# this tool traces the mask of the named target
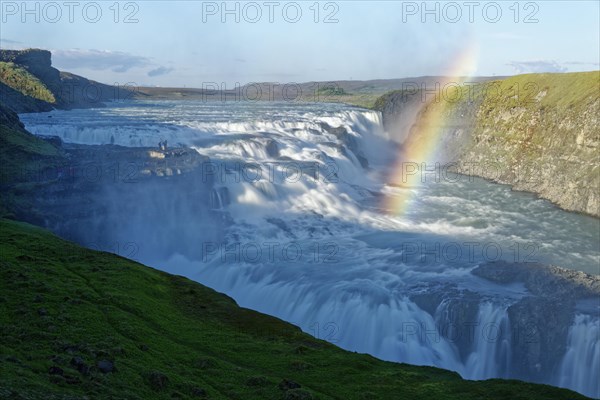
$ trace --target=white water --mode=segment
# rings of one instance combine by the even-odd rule
[[[69,143],[110,144],[156,147],[161,139],[194,147],[213,161],[215,184],[210,207],[229,216],[221,240],[206,242],[203,232],[215,228],[198,223],[196,248],[191,250],[189,242],[174,251],[144,250],[146,232],[127,231],[131,238],[114,231],[109,239],[140,243],[140,261],[190,277],[232,296],[239,304],[295,323],[307,332],[351,350],[368,353],[387,360],[442,367],[459,372],[464,378],[516,377],[510,372],[515,353],[510,341],[525,327],[511,326],[506,309],[529,293],[520,285],[494,285],[469,273],[482,262],[500,260],[526,262],[535,261],[600,274],[598,220],[562,211],[531,195],[512,192],[508,187],[458,175],[457,180],[426,184],[419,190],[416,203],[405,215],[391,216],[385,213],[383,197],[399,195],[401,190],[384,184],[397,149],[388,141],[377,113],[340,105],[272,103],[210,103],[165,101],[121,104],[102,109],[22,115],[27,128],[36,134],[57,135]],[[596,377],[599,373],[598,305],[590,314],[576,317],[565,338],[567,351],[550,368],[559,372],[542,380],[600,398]],[[432,310],[421,309],[414,295],[444,292],[444,285],[457,289]],[[360,150],[357,155],[321,124],[345,128]],[[459,317],[453,304],[474,294],[481,297],[475,309]],[[368,170],[359,163],[361,156],[369,160]]]
[[[593,397],[597,397],[600,392],[600,381],[598,371],[600,371],[600,321],[587,315],[577,314],[574,323],[569,329],[567,350],[561,363],[558,382],[560,386],[570,388]],[[581,364],[587,367],[581,369]]]

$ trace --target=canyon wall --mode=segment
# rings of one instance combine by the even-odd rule
[[[50,51],[38,49],[28,49],[26,50],[0,50],[0,102],[17,113],[50,111],[55,108],[60,109],[66,109],[96,107],[102,107],[104,102],[125,100],[133,96],[133,89],[128,87],[107,85],[97,82],[66,72],[60,71],[52,66],[51,55]]]
[[[461,172],[480,176],[500,183],[512,185],[514,190],[533,192],[566,210],[600,216],[599,203],[600,172],[599,168],[600,114],[600,71],[582,73],[521,75],[505,79],[471,85],[441,85],[438,91],[398,91],[389,93],[378,99],[375,108],[382,112],[385,129],[400,142],[410,135],[428,135],[433,130],[439,137],[439,147],[434,162],[457,163],[455,169]]]

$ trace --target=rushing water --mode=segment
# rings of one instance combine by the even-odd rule
[[[158,141],[167,140],[169,146],[186,145],[211,158],[210,175],[215,179],[211,203],[205,206],[223,215],[223,237],[207,242],[205,232],[215,229],[200,219],[193,252],[188,241],[175,250],[144,251],[144,229],[127,231],[133,238],[111,231],[111,239],[140,242],[139,260],[171,272],[186,275],[233,297],[242,305],[298,324],[303,330],[352,350],[373,354],[382,359],[442,367],[457,371],[465,378],[515,377],[568,387],[594,397],[600,397],[597,377],[600,373],[599,305],[593,304],[582,314],[574,315],[564,343],[565,352],[555,356],[544,379],[528,374],[514,376],[515,344],[507,308],[529,294],[521,284],[495,285],[469,273],[473,268],[488,261],[540,262],[600,275],[599,220],[560,210],[546,201],[481,179],[459,175],[438,182],[428,181],[420,188],[400,188],[385,183],[398,150],[383,130],[378,113],[342,105],[278,103],[210,103],[186,101],[116,103],[106,108],[21,115],[26,127],[35,134],[60,136],[65,142],[158,147]],[[476,320],[468,340],[455,339],[464,333],[464,327],[457,327],[453,300],[467,292],[477,294]],[[449,295],[433,310],[425,310],[412,296],[441,290],[448,284],[460,292]],[[405,191],[416,191],[414,204],[402,215],[388,215],[384,199],[403,195]]]

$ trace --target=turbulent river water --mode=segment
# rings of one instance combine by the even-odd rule
[[[491,261],[532,262],[555,265],[600,275],[600,236],[597,219],[566,212],[531,194],[514,192],[508,187],[465,175],[447,175],[445,180],[427,180],[419,187],[399,187],[390,182],[399,147],[389,140],[378,113],[339,104],[321,104],[177,101],[141,101],[115,104],[104,108],[21,115],[27,129],[36,134],[60,136],[65,142],[157,148],[164,139],[170,148],[180,145],[190,146],[211,159],[205,172],[212,177],[211,201],[201,206],[223,217],[209,220],[171,210],[173,224],[151,227],[166,236],[177,231],[179,224],[193,224],[193,237],[174,248],[149,239],[148,225],[138,226],[136,221],[152,220],[152,215],[144,215],[143,200],[127,231],[108,232],[109,239],[139,243],[138,260],[161,269],[187,276],[233,297],[239,304],[293,322],[307,332],[353,351],[369,353],[381,359],[453,369],[468,379],[507,377],[538,381],[570,388],[593,397],[600,397],[600,305],[581,306],[564,329],[564,344],[546,365],[531,367],[546,371],[543,377],[515,366],[518,348],[513,342],[517,326],[509,318],[508,308],[529,294],[522,284],[497,285],[470,273],[477,266]],[[460,325],[451,315],[453,297],[478,295],[472,321]],[[449,286],[453,291],[430,310],[416,299],[423,295],[443,292]],[[414,202],[400,214],[389,213],[395,196],[402,196],[413,191]]]

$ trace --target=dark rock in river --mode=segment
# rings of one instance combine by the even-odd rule
[[[511,374],[529,379],[535,382],[546,382],[550,376],[556,375],[556,367],[565,353],[568,333],[575,316],[577,304],[588,299],[598,299],[600,295],[600,277],[581,272],[553,266],[546,266],[535,263],[513,263],[498,261],[482,265],[473,270],[473,274],[493,282],[501,284],[522,283],[530,294],[508,307],[508,311],[511,329]]]

